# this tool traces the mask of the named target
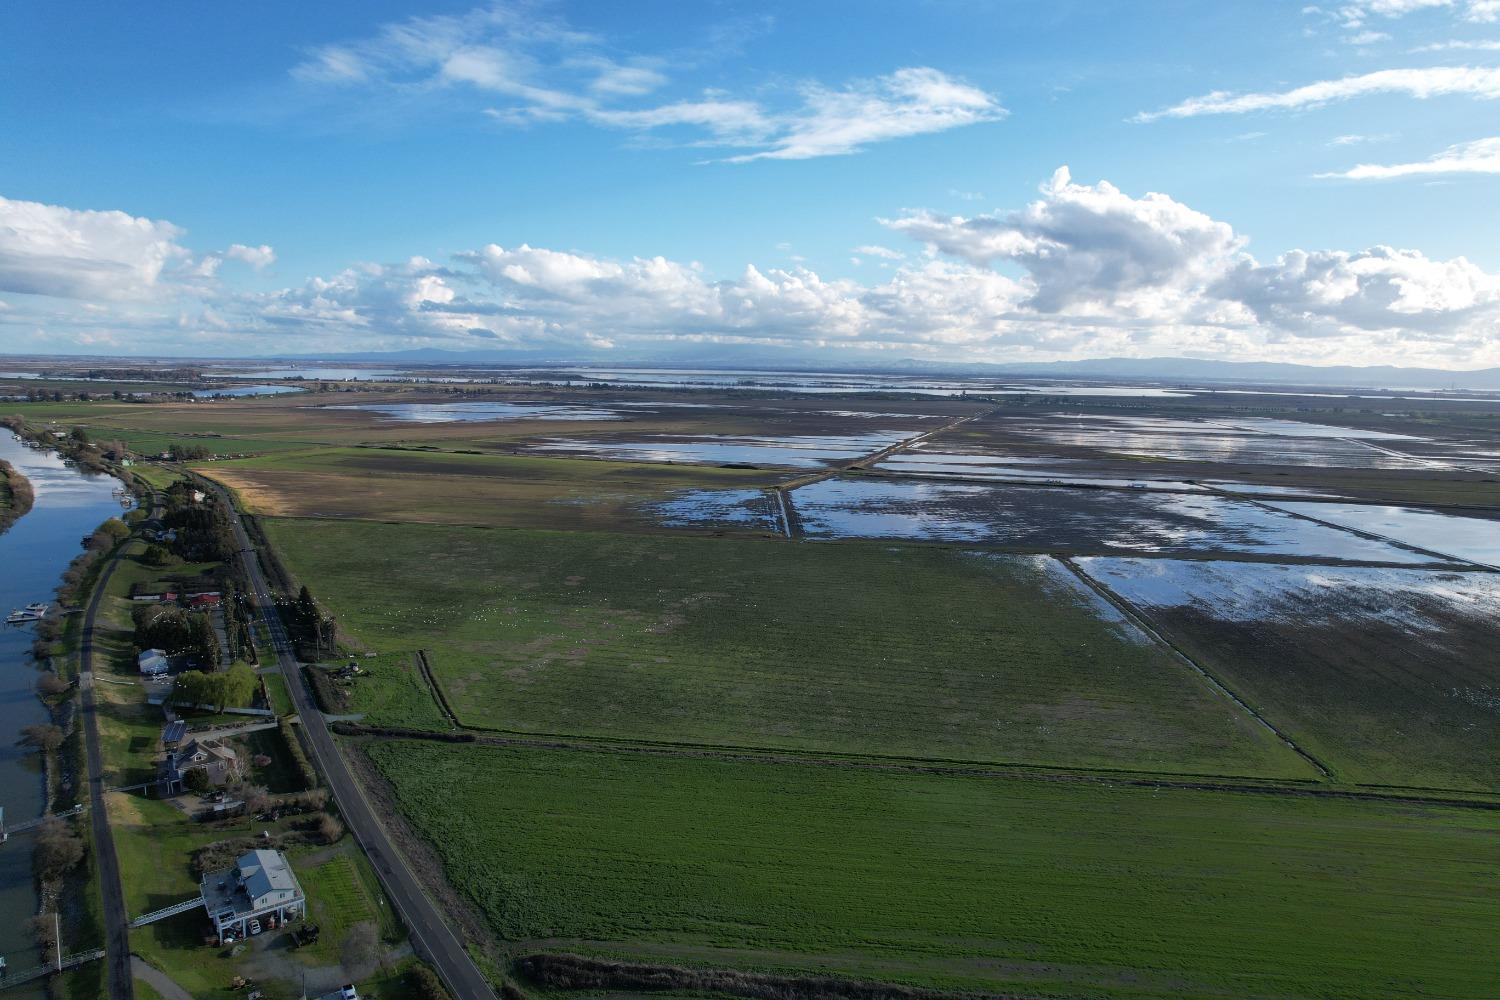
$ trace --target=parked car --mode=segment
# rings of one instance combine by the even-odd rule
[[[259,919],[251,919],[248,926],[249,934],[253,936],[262,933],[262,926]]]

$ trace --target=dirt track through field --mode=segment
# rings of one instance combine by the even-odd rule
[[[992,414],[999,408],[995,408],[955,418],[938,428],[920,432],[870,454],[832,465],[821,471],[795,479],[774,488],[781,510],[787,538],[802,538],[801,524],[791,496],[792,491],[827,479],[853,468],[871,467],[930,438],[954,429],[963,424]]]

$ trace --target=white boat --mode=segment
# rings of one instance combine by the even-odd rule
[[[23,624],[29,622],[41,620],[43,616],[38,613],[22,610],[14,610],[9,614],[5,620],[5,624],[16,625]]]
[[[50,603],[44,602],[34,602],[26,606],[24,610],[42,615],[45,615],[50,609]]]

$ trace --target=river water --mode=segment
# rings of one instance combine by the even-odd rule
[[[0,617],[29,603],[52,600],[64,569],[81,550],[80,542],[107,518],[121,515],[121,503],[111,495],[120,483],[110,476],[84,473],[66,466],[55,454],[26,448],[6,430],[0,429],[0,455],[30,480],[35,491],[35,506],[0,536]],[[43,812],[45,793],[37,751],[18,743],[22,727],[48,721],[49,715],[33,692],[38,673],[29,653],[35,626],[0,625],[0,800],[7,823],[19,823]],[[36,913],[37,901],[31,869],[31,834],[22,832],[0,847],[0,954],[7,957],[11,970],[20,971],[36,964],[36,952],[24,922]],[[6,992],[7,999],[42,995],[39,983],[36,991],[21,989]]]

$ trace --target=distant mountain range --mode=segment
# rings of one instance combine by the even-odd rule
[[[1465,371],[1391,366],[1324,366],[1263,362],[1242,362],[1181,358],[1113,358],[1053,362],[971,363],[902,359],[879,364],[853,363],[823,356],[772,354],[757,346],[726,350],[723,345],[696,355],[635,353],[626,358],[610,351],[560,356],[544,351],[509,350],[456,352],[428,349],[350,354],[281,356],[262,359],[306,364],[314,361],[390,365],[451,366],[648,366],[666,368],[740,368],[770,371],[826,371],[995,377],[1121,379],[1137,381],[1202,382],[1400,389],[1500,391],[1500,367]]]

